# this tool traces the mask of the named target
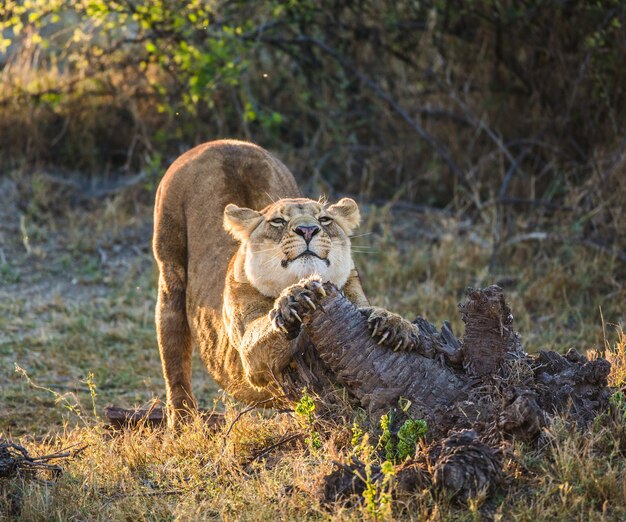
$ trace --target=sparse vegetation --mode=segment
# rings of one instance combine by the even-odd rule
[[[363,2],[342,6],[327,2],[205,2],[34,0],[0,5],[0,437],[16,441],[32,455],[49,455],[78,443],[83,452],[61,463],[64,474],[0,478],[0,518],[23,520],[389,519],[400,520],[622,520],[626,518],[626,337],[623,332],[626,297],[624,112],[624,4],[618,1],[559,3],[530,2],[516,8],[504,2]],[[456,308],[466,288],[497,283],[504,287],[526,350],[590,350],[612,362],[613,407],[585,432],[574,431],[558,418],[545,431],[538,446],[515,442],[504,447],[505,482],[494,495],[461,505],[428,488],[409,495],[398,490],[390,463],[422,450],[419,424],[409,426],[403,444],[362,411],[345,408],[336,418],[324,418],[309,395],[302,398],[300,412],[247,411],[224,396],[194,359],[194,389],[202,406],[226,411],[226,426],[213,433],[198,418],[179,435],[146,426],[114,433],[103,427],[104,405],[148,405],[165,394],[154,330],[155,275],[150,248],[152,200],[159,177],[179,151],[218,135],[248,138],[274,150],[294,171],[308,195],[351,193],[362,203],[365,222],[353,240],[356,262],[372,302],[410,317],[422,315],[435,324],[449,318],[456,333],[462,331]],[[349,502],[323,506],[319,492],[323,476],[339,461],[355,454],[367,464],[365,493]],[[371,479],[378,468],[383,482]]]
[[[2,511],[22,520],[82,518],[109,519],[285,518],[316,519],[328,516],[318,493],[323,475],[331,470],[333,460],[353,451],[351,426],[354,420],[377,442],[381,432],[357,410],[344,419],[318,421],[310,396],[302,402],[302,415],[250,412],[237,420],[226,438],[224,434],[242,408],[221,396],[196,360],[193,383],[203,406],[227,410],[226,427],[215,433],[206,432],[199,419],[179,436],[146,427],[111,435],[100,421],[105,404],[142,405],[164,394],[153,328],[154,284],[149,245],[150,204],[140,204],[135,213],[132,189],[89,210],[68,209],[68,213],[42,222],[38,240],[31,239],[32,254],[26,252],[20,234],[18,212],[5,214],[3,252],[20,280],[3,282],[0,380],[2,384],[1,432],[28,448],[32,455],[47,454],[79,442],[87,447],[79,458],[62,463],[66,472],[51,485],[35,482],[25,477],[3,482],[0,504]],[[510,481],[488,504],[462,507],[428,490],[412,496],[395,496],[392,477],[365,502],[330,508],[333,518],[384,517],[414,519],[469,520],[489,512],[500,513],[504,519],[618,519],[626,515],[624,502],[626,425],[622,411],[600,419],[590,432],[575,433],[557,423],[546,431],[547,446],[537,448],[516,444],[507,456],[506,470]],[[408,315],[420,313],[434,320],[456,317],[455,306],[465,284],[484,285],[491,277],[484,270],[489,256],[488,231],[475,226],[472,237],[458,231],[459,221],[430,214],[403,213],[401,219],[389,208],[370,208],[358,244],[369,247],[357,259],[373,301]],[[586,291],[577,276],[609,281],[611,263],[604,255],[573,246],[580,263],[567,281],[552,276],[558,256],[566,260],[570,254],[557,244],[552,255],[522,243],[513,247],[509,266],[508,292],[525,345],[532,349],[592,348],[606,354],[613,362],[612,386],[624,386],[625,337],[619,328],[601,322],[599,303],[605,318],[620,318],[623,286],[611,301]],[[78,279],[79,264],[93,259],[103,275],[98,280]],[[405,240],[406,229],[441,235],[438,243]],[[545,299],[525,299],[529,281],[540,281]],[[34,387],[14,369],[16,362],[34,383],[53,392]],[[383,465],[385,450],[371,455],[372,464]],[[567,321],[574,313],[578,321],[576,329]],[[89,386],[89,372],[93,372],[95,388]],[[96,414],[90,404],[94,388]],[[541,316],[551,316],[551,321],[536,322]],[[275,443],[277,448],[256,458]],[[73,264],[64,268],[66,254]]]

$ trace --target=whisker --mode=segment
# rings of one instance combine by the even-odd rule
[[[262,266],[265,266],[281,257],[282,252],[278,252],[278,253],[272,256],[267,260],[264,262]]]
[[[282,250],[278,250],[270,257],[274,257],[282,255]]]
[[[274,246],[274,247],[263,248],[256,250],[253,246],[251,249],[254,253],[269,252],[270,252],[273,250],[279,249],[278,248],[278,246]]]
[[[278,247],[274,247],[265,249],[257,250],[253,250],[253,253],[263,253],[271,251],[273,251],[277,250]]]
[[[364,233],[355,235],[348,236],[351,238],[361,237],[363,236],[370,235],[374,232],[368,232]]]

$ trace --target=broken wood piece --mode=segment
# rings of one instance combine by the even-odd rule
[[[465,326],[465,335],[458,341],[447,322],[440,331],[421,317],[414,322],[419,328],[419,342],[413,351],[397,352],[388,347],[379,345],[371,336],[367,320],[335,286],[325,284],[326,296],[317,308],[303,317],[303,328],[294,344],[294,364],[286,373],[285,381],[291,391],[306,387],[326,399],[338,384],[375,418],[395,408],[412,418],[427,420],[429,436],[446,435],[449,430],[476,429],[479,433],[496,428],[503,434],[526,440],[536,439],[552,414],[566,414],[576,425],[585,426],[600,411],[606,410],[611,391],[606,384],[611,365],[604,359],[589,360],[574,350],[563,356],[555,352],[542,352],[537,356],[527,355],[522,348],[519,335],[513,329],[513,318],[500,287],[492,286],[482,290],[469,289],[466,301],[459,306]]]
[[[136,427],[140,425],[155,427],[161,426],[167,424],[167,414],[165,409],[160,407],[145,409],[129,409],[113,406],[109,406],[105,408],[105,417],[107,426],[113,428],[119,429]],[[223,413],[213,411],[206,409],[199,409],[199,413],[205,423],[212,429],[216,430],[225,425],[225,417]]]
[[[457,501],[464,502],[495,490],[501,482],[503,476],[501,455],[498,451],[482,441],[474,430],[463,430],[451,434],[446,438],[418,451],[414,457],[394,466],[393,479],[396,492],[409,494],[431,486],[446,492]],[[344,500],[354,495],[362,496],[365,489],[366,464],[353,455],[346,463],[335,461],[333,470],[324,478],[323,501],[329,503]],[[381,466],[377,464],[370,464],[370,481],[377,484],[383,483],[383,476]]]
[[[465,326],[465,332],[463,338],[463,359],[464,365],[470,373],[481,377],[491,375],[498,371],[507,356],[518,357],[523,354],[519,337],[513,329],[513,316],[510,309],[506,303],[504,293],[498,286],[493,285],[483,290],[467,289],[468,299],[458,307]]]
[[[57,461],[74,457],[80,454],[87,447],[76,444],[56,452],[52,454],[40,456],[31,456],[26,448],[18,444],[5,439],[0,439],[0,478],[9,478],[15,476],[18,472],[24,476],[36,476],[38,471],[44,471],[49,473],[53,479],[60,476],[63,470],[59,465],[50,463],[50,461]]]
[[[477,433],[472,430],[464,430],[452,434],[431,450],[429,457],[431,464],[433,485],[439,489],[445,490],[459,500],[465,502],[482,494],[486,495],[495,489],[502,480],[502,462],[498,451],[481,441]]]

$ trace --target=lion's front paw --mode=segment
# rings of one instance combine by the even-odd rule
[[[321,299],[326,296],[321,279],[317,277],[312,277],[303,280],[296,284],[286,288],[276,300],[273,308],[270,312],[270,319],[274,329],[282,331],[291,339],[296,337],[301,329],[301,325],[305,315],[316,309]]]
[[[399,315],[378,307],[363,307],[358,310],[368,318],[368,324],[372,333],[371,336],[377,340],[378,344],[383,344],[396,350],[413,350],[419,343],[419,330],[416,326]]]

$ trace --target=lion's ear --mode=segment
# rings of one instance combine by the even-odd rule
[[[225,207],[224,214],[224,228],[237,240],[242,241],[247,240],[250,234],[263,218],[261,213],[252,209],[239,207],[233,204],[229,204]]]
[[[357,228],[360,222],[360,212],[357,203],[353,200],[349,198],[342,198],[339,202],[329,207],[328,211],[344,229],[350,235],[356,227]]]

